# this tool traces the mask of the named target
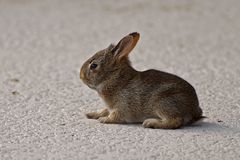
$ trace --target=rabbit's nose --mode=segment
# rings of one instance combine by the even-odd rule
[[[82,69],[81,68],[80,75],[80,79],[84,79],[84,73]]]

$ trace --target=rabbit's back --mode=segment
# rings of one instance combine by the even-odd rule
[[[140,73],[125,86],[123,90],[119,91],[118,99],[119,101],[117,105],[124,106],[126,113],[133,114],[128,116],[134,119],[142,118],[146,118],[146,116],[154,116],[155,111],[162,107],[164,107],[173,112],[177,112],[182,115],[185,122],[186,123],[194,119],[198,119],[198,117],[201,117],[202,112],[199,106],[198,99],[195,90],[188,82],[177,76],[168,73],[155,70],[148,70]]]

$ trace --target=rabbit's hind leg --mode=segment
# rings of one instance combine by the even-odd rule
[[[97,119],[101,117],[105,117],[109,115],[109,112],[107,108],[103,109],[101,111],[95,112],[91,112],[86,114],[87,118],[92,119]]]
[[[143,125],[143,127],[148,128],[152,128],[169,129],[175,129],[180,128],[183,124],[183,119],[180,115],[171,113],[169,114],[166,112],[158,111],[157,114],[160,117],[158,118],[151,118],[144,120]]]

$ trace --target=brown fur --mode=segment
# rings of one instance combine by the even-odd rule
[[[84,63],[81,69],[80,77],[86,85],[97,91],[108,107],[98,112],[91,112],[86,115],[88,118],[97,119],[102,123],[143,123],[143,126],[147,128],[154,128],[173,129],[178,128],[186,124],[191,124],[202,117],[202,111],[199,105],[196,93],[193,87],[187,82],[178,76],[155,70],[149,70],[141,72],[135,70],[131,65],[128,58],[128,55],[135,46],[140,36],[137,32],[128,35],[121,40],[116,46],[110,45],[108,48],[98,52],[92,57]],[[92,70],[89,68],[92,63],[98,64],[96,68]]]

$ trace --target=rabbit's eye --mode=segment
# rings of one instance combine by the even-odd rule
[[[92,70],[95,69],[98,65],[94,63],[93,62],[90,66],[91,71]]]

